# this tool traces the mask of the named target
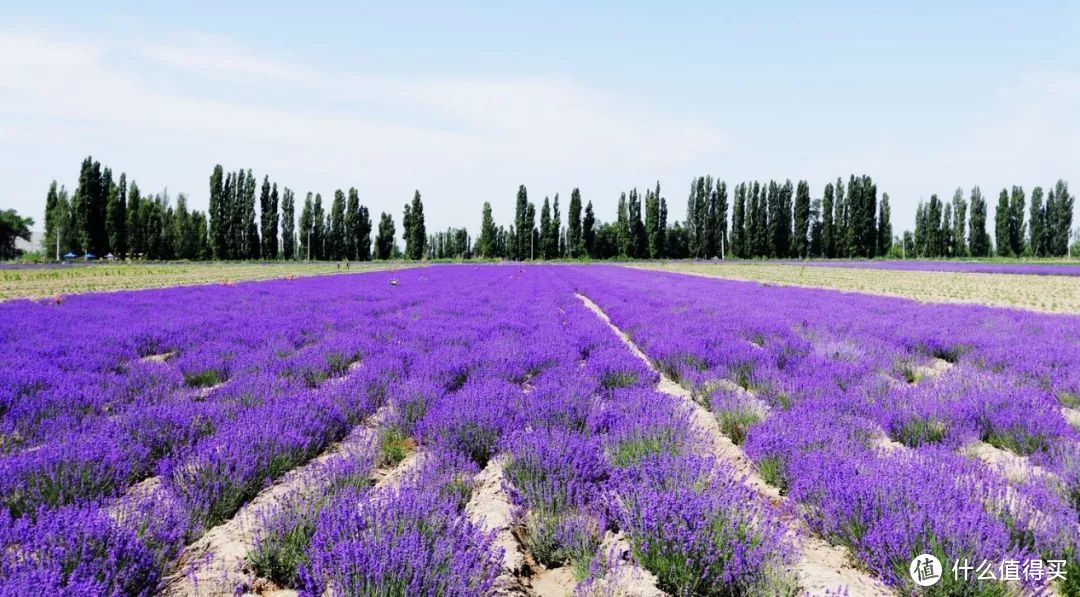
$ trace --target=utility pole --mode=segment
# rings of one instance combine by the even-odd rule
[[[307,261],[310,262],[311,260],[311,228],[309,228],[307,232]]]
[[[56,261],[59,262],[60,260],[60,239],[62,235],[62,225],[58,229],[56,237]]]

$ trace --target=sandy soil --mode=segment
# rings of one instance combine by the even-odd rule
[[[505,458],[500,456],[490,460],[486,466],[474,479],[474,489],[471,498],[465,507],[465,511],[470,520],[486,531],[496,531],[495,545],[503,550],[502,571],[496,581],[494,594],[502,596],[528,594],[521,577],[526,571],[526,560],[511,529],[512,523],[512,508],[508,497],[502,488],[503,472]]]

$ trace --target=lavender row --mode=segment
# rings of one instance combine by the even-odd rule
[[[714,407],[726,432],[743,444],[763,475],[804,506],[807,522],[823,535],[848,546],[872,570],[893,586],[906,586],[908,563],[919,553],[934,553],[944,561],[1042,557],[1075,561],[1078,535],[1077,432],[1065,423],[1060,409],[1078,394],[1080,318],[1030,314],[974,307],[920,305],[902,300],[605,268],[566,269],[563,274],[598,304],[661,366]],[[1054,475],[1009,481],[998,471],[959,455],[955,449],[979,440],[1038,462]]]

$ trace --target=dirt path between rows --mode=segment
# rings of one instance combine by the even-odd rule
[[[896,595],[879,580],[855,566],[847,549],[830,544],[812,534],[801,520],[793,517],[787,519],[788,534],[799,549],[799,558],[794,568],[801,590],[810,595],[823,595],[828,591],[834,593],[845,588],[851,597]],[[774,503],[779,504],[786,501],[777,488],[765,483],[750,460],[741,449],[722,433],[715,416],[693,398],[692,393],[658,370],[653,363],[622,330],[613,324],[602,308],[583,294],[575,293],[579,300],[609,326],[635,355],[661,376],[657,386],[658,391],[681,398],[692,410],[692,421],[712,443],[711,450],[714,455],[730,465],[739,476],[743,476],[747,484]]]

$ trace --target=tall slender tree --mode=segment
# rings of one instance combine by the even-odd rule
[[[224,259],[226,255],[226,239],[227,225],[225,221],[224,172],[222,167],[219,163],[214,168],[210,177],[210,189],[208,214],[212,254],[214,259]],[[141,252],[142,246],[135,248]],[[134,211],[129,208],[129,212]]]
[[[738,184],[734,190],[731,232],[732,251],[737,257],[746,258],[747,254],[745,243],[746,236],[745,231],[746,201],[747,184],[744,182]]]
[[[979,187],[975,185],[970,192],[970,203],[971,215],[969,223],[969,233],[968,237],[969,249],[969,254],[974,257],[985,257],[990,255],[990,238],[986,229],[987,221],[987,204]]]
[[[580,257],[584,249],[582,243],[581,214],[582,206],[579,188],[574,188],[571,193],[571,196],[568,208],[567,239],[568,257],[572,258],[576,258]]]
[[[126,174],[122,173],[117,184],[110,186],[106,210],[107,216],[107,232],[110,249],[117,258],[126,258],[128,251],[128,237],[126,211],[127,191]]]
[[[1015,256],[1023,255],[1026,241],[1025,210],[1025,194],[1023,188],[1019,186],[1013,186],[1009,201],[1008,231],[1009,237],[1010,253]]]
[[[1050,246],[1053,256],[1064,256],[1069,254],[1069,239],[1072,226],[1075,200],[1075,196],[1070,194],[1067,183],[1060,178],[1055,185],[1053,193],[1055,197],[1054,205],[1055,209],[1052,219],[1048,222],[1052,230]]]
[[[1046,254],[1045,247],[1043,243],[1045,236],[1045,211],[1043,205],[1043,190],[1041,186],[1037,186],[1032,190],[1030,206],[1028,229],[1028,252],[1033,256],[1040,257]]]
[[[952,237],[953,241],[952,255],[957,257],[964,256],[968,253],[968,244],[966,239],[967,223],[967,212],[968,204],[964,197],[963,189],[958,187],[954,193],[952,201],[953,229]]]
[[[296,251],[297,241],[295,231],[295,200],[293,191],[287,187],[283,189],[282,204],[282,251],[284,259],[297,259]]]
[[[586,206],[582,224],[582,237],[583,247],[586,255],[591,258],[596,258],[595,248],[595,217],[591,199]]]
[[[877,238],[877,249],[876,254],[882,257],[887,256],[891,250],[893,239],[893,231],[891,223],[891,211],[888,193],[883,193],[879,208]]]
[[[822,249],[825,257],[835,257],[835,245],[834,208],[834,188],[832,183],[828,183],[824,190],[822,202]]]
[[[800,180],[797,186],[794,209],[794,255],[805,260],[809,255],[810,196],[808,181]]]
[[[1010,222],[1011,214],[1009,204],[1009,194],[1007,189],[1003,188],[999,195],[999,198],[995,213],[995,243],[997,256],[1007,256],[1011,255],[1012,245],[1010,238]]]
[[[391,259],[394,255],[395,234],[396,235],[394,222],[390,214],[383,212],[381,215],[378,231],[375,242],[375,255],[376,259],[383,260]]]
[[[541,209],[540,222],[539,255],[543,260],[551,259],[553,255],[553,244],[557,244],[557,236],[552,229],[551,212],[550,200],[546,195]]]

